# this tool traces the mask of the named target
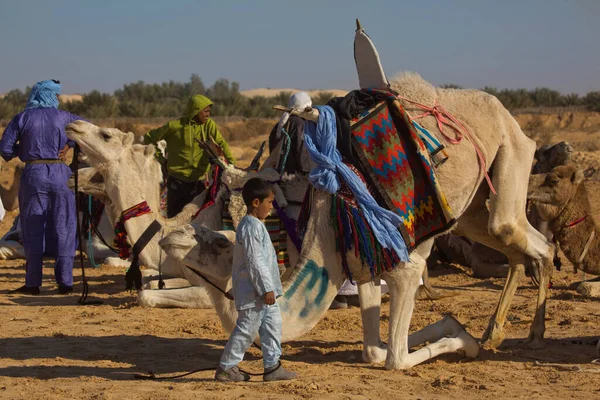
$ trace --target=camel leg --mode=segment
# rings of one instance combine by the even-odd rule
[[[433,324],[427,326],[416,332],[409,335],[408,340],[408,346],[411,348],[427,342],[436,342],[443,338],[448,337],[456,338],[463,332],[467,334],[468,336],[465,335],[461,336],[466,346],[462,349],[467,357],[474,358],[479,354],[479,346],[474,338],[468,334],[460,322],[450,315],[446,315],[443,319]]]
[[[148,290],[142,290],[138,292],[138,302],[142,307],[149,308],[214,308],[213,303],[205,287],[191,286],[191,287],[176,289]]]
[[[380,283],[381,279],[377,277],[370,282],[358,285],[359,297],[363,329],[363,351],[362,355],[363,361],[370,363],[379,363],[385,360],[387,353],[386,346],[381,342],[380,335],[380,317],[381,295],[381,288]],[[423,263],[419,266],[424,282],[427,277],[425,260],[430,254],[435,240],[431,239],[420,244],[414,253],[413,258]],[[416,298],[412,297],[412,308]],[[410,323],[410,314],[407,321]],[[420,278],[417,283],[419,287]]]
[[[141,270],[142,274],[142,282],[143,284],[142,289],[158,289],[158,284],[160,277],[158,271],[153,269]],[[192,286],[188,280],[184,278],[176,278],[162,274],[162,278],[166,288],[170,289],[175,288],[180,288]]]
[[[482,209],[477,213],[472,214],[467,218],[460,220],[460,230],[473,240],[504,253],[509,258],[509,269],[505,284],[495,311],[481,340],[488,346],[494,348],[500,345],[504,339],[503,327],[513,298],[525,269],[525,257],[536,252],[526,248],[525,252],[517,251],[512,244],[508,246],[497,239],[489,235],[485,224],[487,211]],[[544,287],[540,286],[538,294],[538,305],[535,318],[531,328],[530,340],[535,341],[534,347],[539,343],[537,337],[542,338],[544,329],[545,298],[548,284],[552,270],[551,257],[551,248],[546,256],[540,279],[544,281]],[[527,237],[533,239],[528,242],[528,247],[534,247],[529,245],[547,246],[545,239],[541,234],[529,226],[530,233]]]
[[[390,296],[390,307],[389,330],[388,348],[385,366],[388,369],[408,369],[414,365],[411,361],[409,353],[408,340],[408,333],[410,322],[414,308],[416,290],[418,289],[419,281],[424,266],[410,262],[384,274],[384,277],[388,285]]]
[[[550,253],[547,260],[539,261],[532,261],[537,264],[540,272],[536,310],[534,320],[530,328],[530,332],[528,337],[529,347],[534,349],[538,349],[544,347],[543,341],[545,330],[545,319],[546,301],[551,279],[554,269],[553,261],[554,249],[553,244],[550,248]],[[527,227],[532,231],[539,234],[532,226]],[[542,235],[545,240],[547,238]]]
[[[428,277],[428,267],[426,266],[423,272],[422,278],[423,284],[419,286],[417,297],[420,299],[424,298],[430,300],[438,300],[446,296],[437,290],[432,287]]]
[[[459,328],[456,336],[449,338],[443,338],[409,354],[409,341],[408,330],[414,307],[416,290],[419,284],[419,279],[425,266],[425,260],[414,252],[411,256],[411,262],[383,275],[390,289],[391,300],[388,351],[385,365],[386,369],[407,369],[445,353],[462,352],[474,358],[478,353],[478,346],[476,341],[465,331]],[[411,344],[422,340],[433,339],[446,332],[454,334],[453,323],[446,317],[446,322],[425,328],[412,336]]]
[[[504,339],[505,335],[503,329],[510,306],[515,293],[519,285],[521,278],[524,274],[524,256],[509,258],[509,263],[510,267],[508,273],[506,282],[501,294],[497,307],[481,340],[492,348],[498,347]]]
[[[552,266],[554,247],[547,238],[532,227],[527,220],[526,215],[527,182],[535,148],[535,143],[523,135],[515,121],[513,126],[506,127],[516,131],[514,135],[507,135],[494,160],[493,182],[498,195],[490,194],[485,184],[481,186],[475,198],[465,213],[459,220],[459,229],[472,239],[502,252],[509,258],[510,268],[503,292],[496,310],[482,339],[494,348],[502,342],[504,335],[502,331],[506,316],[524,269],[524,257],[528,256],[539,267],[544,285],[540,285],[536,315],[532,325],[530,339],[535,342],[541,340],[543,333],[543,325],[547,284]],[[490,197],[489,218],[485,218],[487,211],[484,200]],[[487,220],[487,227],[481,226]]]
[[[358,285],[359,298],[363,329],[363,348],[362,357],[364,362],[371,363],[380,363],[384,361],[387,353],[387,349],[380,339],[380,321],[381,293],[380,278],[376,278],[369,282]]]
[[[600,297],[600,285],[599,278],[594,278],[596,279],[585,281],[586,282],[581,282],[577,284],[576,289],[578,293],[585,297]]]

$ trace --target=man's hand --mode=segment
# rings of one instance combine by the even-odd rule
[[[67,143],[63,148],[59,151],[58,156],[61,161],[66,162],[67,160],[67,153],[69,149],[69,147]]]
[[[275,295],[273,291],[272,291],[265,293],[264,296],[263,296],[265,304],[270,305],[276,304],[275,303]]]

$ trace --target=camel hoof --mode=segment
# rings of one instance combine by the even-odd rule
[[[398,363],[398,362],[394,360],[388,359],[385,364],[385,369],[388,370],[407,370],[411,368],[410,364],[404,363]]]
[[[537,339],[527,343],[527,347],[532,350],[537,350],[545,348],[546,346],[544,341],[540,339]]]
[[[453,316],[449,314],[448,314],[443,317],[443,322],[446,330],[447,328],[451,333],[451,337],[456,337],[462,332],[466,332],[466,330],[464,326]]]
[[[465,356],[465,357],[474,359],[479,355],[480,347],[476,339],[465,330],[464,330],[455,337],[462,342],[461,348],[457,351]]]
[[[492,331],[492,333],[489,333],[489,328],[484,334],[482,341],[482,346],[487,349],[495,349],[501,345],[504,340],[505,336],[504,332],[497,328]]]
[[[535,335],[534,333],[530,333],[530,334],[527,340],[527,346],[529,349],[536,350],[542,349],[546,347],[545,340],[544,342],[543,337],[538,336],[540,335]]]
[[[583,282],[578,285],[576,290],[580,294],[585,297],[600,297],[600,282],[593,282],[589,281],[587,282]]]
[[[430,290],[423,285],[421,285],[418,289],[416,298],[420,300],[438,300],[442,298],[443,298],[443,294],[440,292],[434,289]]]
[[[378,364],[382,363],[386,361],[387,353],[387,346],[383,344],[378,345],[380,346],[374,346],[364,349],[362,354],[362,358],[365,363],[374,364]]]

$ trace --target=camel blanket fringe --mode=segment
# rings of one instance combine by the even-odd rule
[[[343,270],[347,278],[358,283],[363,283],[369,281],[375,276],[380,276],[383,272],[392,270],[401,261],[394,249],[384,249],[375,237],[360,208],[350,199],[344,195],[332,194],[331,199],[331,223],[334,229],[336,242],[336,249],[341,257]],[[351,269],[347,259],[347,253],[353,251],[356,257],[361,260],[361,267]]]

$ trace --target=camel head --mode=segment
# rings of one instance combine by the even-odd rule
[[[563,141],[553,145],[543,145],[536,151],[534,156],[537,161],[533,172],[538,174],[550,172],[555,167],[563,165],[567,165],[571,163],[571,157],[574,150],[568,142]]]
[[[66,130],[67,136],[78,144],[81,150],[86,155],[86,160],[92,167],[96,167],[100,164],[109,164],[122,157],[123,153],[131,149],[134,143],[134,133],[125,133],[115,128],[111,128],[99,127],[87,122],[79,120],[67,125]]]
[[[114,204],[117,209],[125,209],[146,199],[153,210],[158,210],[159,192],[159,183],[162,177],[160,165],[155,159],[155,146],[134,144],[134,133],[125,133],[115,128],[109,128],[99,127],[84,121],[76,121],[66,126],[67,136],[78,144],[81,150],[85,155],[86,161],[90,166],[89,173],[83,175],[83,179],[80,179],[80,186],[91,185],[99,191],[105,192],[107,198]],[[97,178],[99,173],[103,179]]]
[[[555,167],[552,171],[546,174],[531,175],[528,191],[528,198],[537,208],[542,219],[549,221],[555,219],[571,201],[580,196],[582,187],[584,184],[584,176],[583,171],[578,170],[573,166],[568,165]]]
[[[164,238],[159,243],[163,250],[170,256],[187,266],[201,273],[210,279],[211,278],[219,282],[223,282],[229,280],[232,274],[233,244],[235,237],[235,231],[213,231],[208,228],[197,225],[191,225],[187,224],[177,228],[172,231]]]

